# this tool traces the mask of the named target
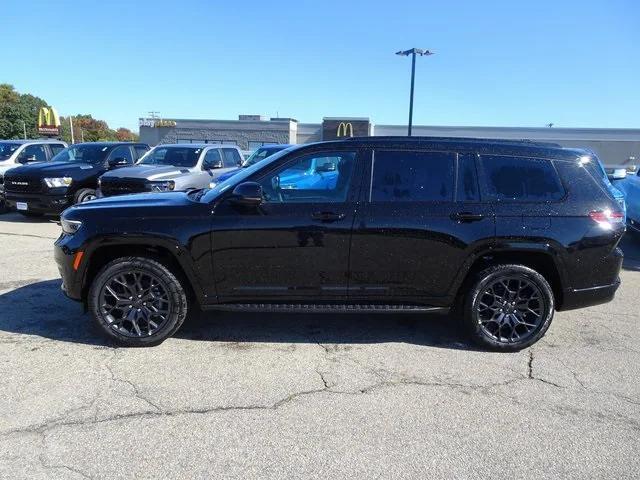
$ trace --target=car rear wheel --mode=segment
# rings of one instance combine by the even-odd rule
[[[497,265],[489,268],[479,273],[465,300],[464,311],[465,326],[473,341],[483,347],[501,351],[517,351],[526,348],[539,340],[550,326],[554,313],[554,297],[550,286],[546,279],[533,269],[520,265]]]
[[[89,309],[101,330],[112,340],[120,345],[133,347],[158,345],[177,331],[187,317],[188,303],[186,293],[180,281],[166,266],[152,259],[141,257],[127,257],[114,260],[101,269],[91,286],[88,297]]]
[[[86,188],[87,189],[82,189],[77,192],[75,196],[75,203],[83,203],[97,198],[97,194],[95,190]]]

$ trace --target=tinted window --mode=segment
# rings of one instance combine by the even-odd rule
[[[140,145],[135,145],[134,148],[137,158],[141,158],[148,150],[148,148],[144,146]]]
[[[212,149],[207,151],[204,158],[202,168],[205,170],[209,170],[213,168],[220,168],[219,166],[221,159],[220,153],[218,149]]]
[[[457,201],[479,201],[480,199],[475,161],[475,155],[467,154],[460,154],[458,157],[458,168],[457,189],[457,193],[456,197]]]
[[[565,193],[555,168],[549,160],[520,157],[500,156],[482,156],[482,163],[486,175],[488,192],[500,200],[527,201],[549,201],[561,199]]]
[[[380,150],[375,150],[374,163],[371,191],[371,202],[386,202],[395,201],[399,202],[420,201],[453,201],[455,153],[442,152],[388,151]]]
[[[66,148],[63,144],[49,144],[49,146],[51,150],[53,155],[55,155],[59,153]]]
[[[104,162],[108,153],[109,153],[110,146],[97,144],[77,144],[69,147],[63,150],[58,154],[53,157],[52,161],[79,162],[91,163],[95,164]]]
[[[275,203],[300,203],[345,202],[355,163],[356,152],[341,152],[325,153],[321,154],[314,154],[302,156],[270,173],[259,181],[263,188],[265,201]]]
[[[20,154],[20,160],[39,162],[43,162],[47,160],[46,150],[44,145],[28,145]]]
[[[237,167],[243,161],[239,153],[236,149],[223,149],[224,159],[224,166],[228,168],[231,167]]]
[[[122,158],[126,159],[128,163],[133,163],[133,160],[130,148],[129,146],[126,146],[122,145],[124,146],[119,146],[115,148],[112,152],[110,157],[111,159]]]
[[[192,168],[195,167],[202,151],[202,148],[180,147],[164,147],[158,146],[153,149],[139,161],[139,164],[166,165],[170,165],[180,167]]]

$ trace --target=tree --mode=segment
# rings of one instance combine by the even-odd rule
[[[133,132],[126,128],[121,127],[116,130],[116,137],[118,141],[137,141],[139,138],[139,136],[133,133]]]
[[[48,106],[44,99],[28,94],[19,94],[12,85],[6,84],[0,84],[0,138],[9,139],[24,137],[24,130],[26,127],[27,138],[38,138],[39,136],[37,129],[37,120],[39,108]]]

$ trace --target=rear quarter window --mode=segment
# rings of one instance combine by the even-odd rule
[[[547,159],[511,156],[483,155],[481,161],[484,172],[488,194],[498,200],[519,202],[560,201],[565,195],[565,191],[557,171],[551,161]]]

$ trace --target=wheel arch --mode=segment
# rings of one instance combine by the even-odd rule
[[[556,251],[549,245],[542,245],[538,244],[530,245],[517,244],[512,246],[504,246],[478,253],[469,264],[468,268],[459,275],[454,295],[457,303],[468,288],[477,273],[491,266],[505,264],[518,264],[531,268],[541,274],[551,286],[557,310],[562,308],[564,290],[567,285],[566,275],[560,258]]]
[[[189,299],[202,304],[203,294],[194,286],[198,285],[190,268],[174,253],[176,249],[163,244],[135,243],[122,243],[101,245],[91,250],[83,275],[82,284],[82,298],[86,304],[87,296],[92,283],[95,278],[104,265],[118,258],[125,257],[141,257],[153,259],[161,263],[171,270],[174,275],[181,281]]]

